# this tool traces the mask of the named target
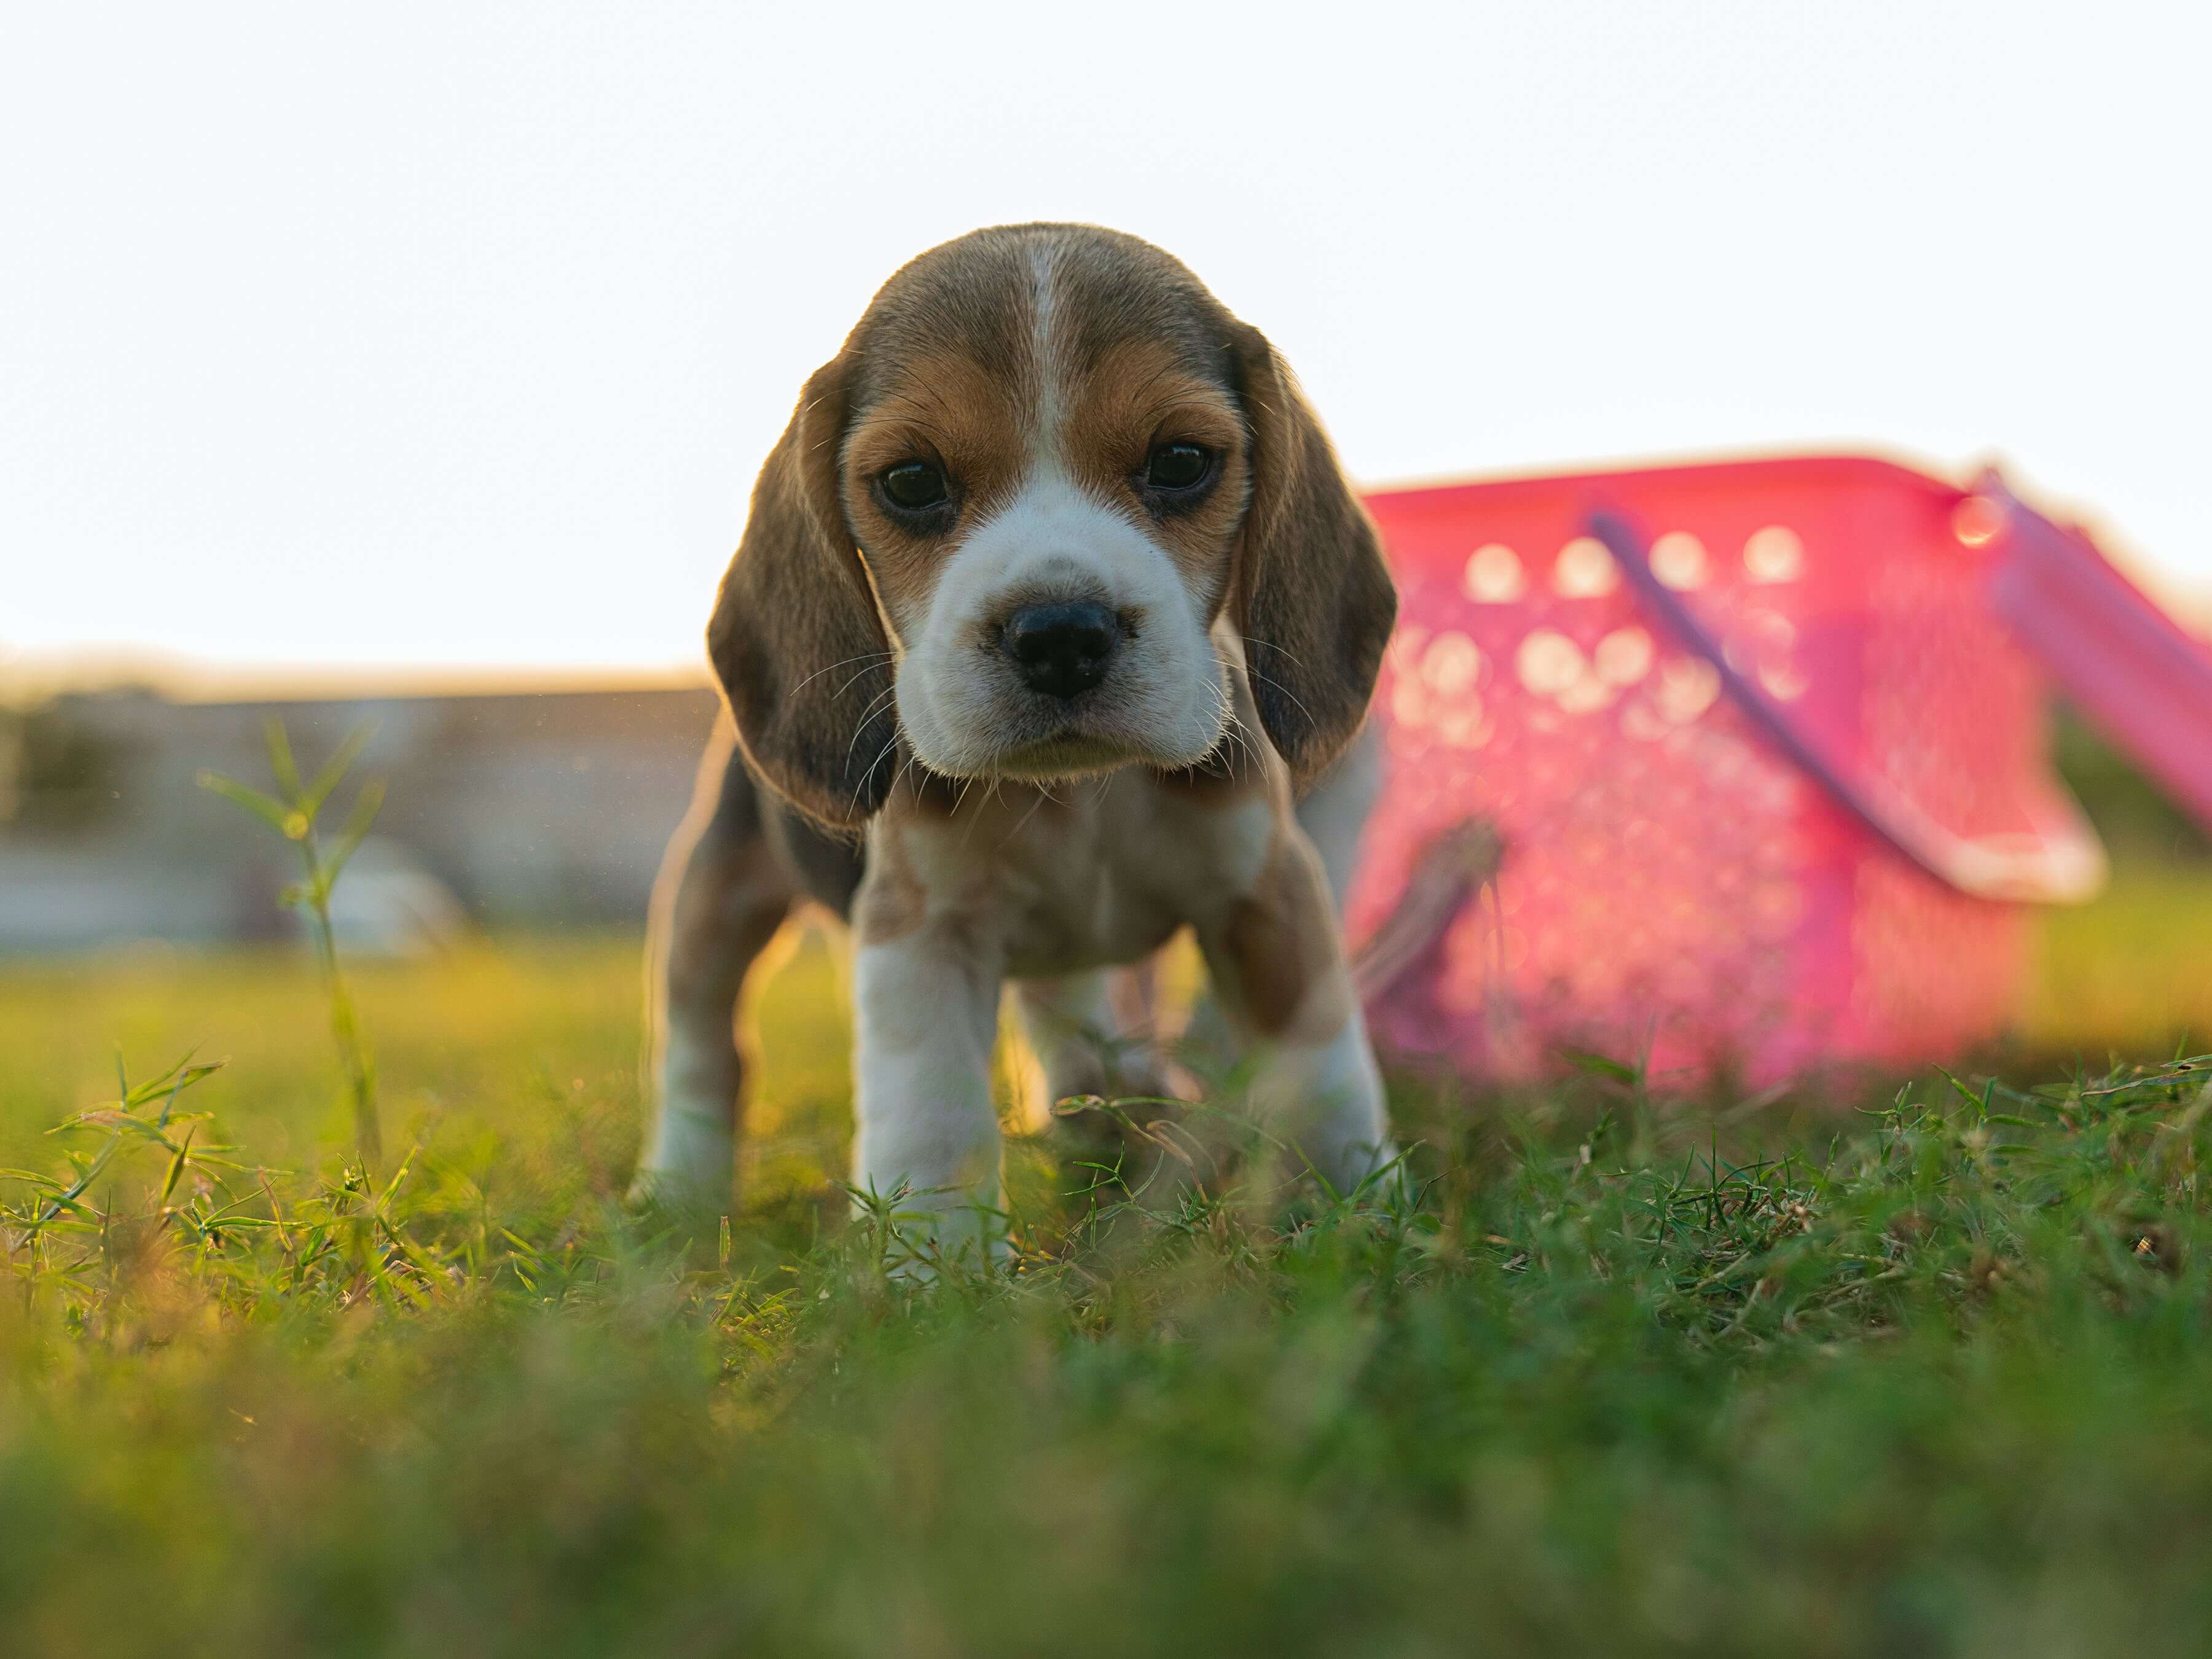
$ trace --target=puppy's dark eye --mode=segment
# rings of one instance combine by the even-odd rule
[[[1212,469],[1212,455],[1209,451],[1194,443],[1173,442],[1155,446],[1147,459],[1146,482],[1155,489],[1182,490],[1192,489],[1205,480]]]
[[[910,461],[891,467],[880,476],[879,484],[884,496],[893,506],[908,512],[924,512],[945,504],[948,498],[948,486],[943,470],[931,462]]]

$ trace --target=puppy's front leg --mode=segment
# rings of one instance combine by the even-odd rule
[[[1349,969],[1327,875],[1310,841],[1285,813],[1276,820],[1265,862],[1254,885],[1197,929],[1212,982],[1231,1020],[1256,1051],[1249,1103],[1256,1115],[1340,1194],[1350,1193],[1399,1157],[1389,1138],[1382,1085]]]
[[[996,957],[958,929],[918,919],[903,929],[886,926],[883,904],[871,905],[865,888],[855,912],[858,937],[854,963],[856,1139],[854,1184],[885,1197],[903,1184],[911,1193],[897,1210],[915,1241],[981,1266],[1004,1246],[996,1217],[1000,1199],[1000,1133],[991,1093],[991,1058],[995,1036],[1001,969]]]

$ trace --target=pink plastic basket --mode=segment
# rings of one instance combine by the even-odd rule
[[[2026,903],[2081,900],[2102,884],[2103,850],[2046,765],[2046,664],[2197,810],[2212,817],[2212,792],[2188,757],[2212,754],[2212,662],[2075,533],[2025,510],[1992,476],[1966,490],[1870,459],[1805,458],[1389,491],[1368,497],[1401,583],[1401,618],[1376,696],[1389,768],[1347,908],[1352,939],[1368,947],[1370,1021],[1385,1048],[1492,1078],[1535,1074],[1575,1049],[1646,1061],[1654,1078],[1686,1080],[1726,1069],[1765,1084],[1829,1061],[1919,1061],[1952,1054],[1996,1034],[2015,1007],[2027,945]]]

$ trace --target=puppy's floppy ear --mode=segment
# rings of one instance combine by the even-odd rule
[[[1238,323],[1231,337],[1241,398],[1251,438],[1251,492],[1237,563],[1231,614],[1246,641],[1247,665],[1255,702],[1266,731],[1301,786],[1327,767],[1349,744],[1364,715],[1395,617],[1396,597],[1373,526],[1352,494],[1326,436],[1279,357],[1260,332]]]
[[[708,653],[731,708],[744,756],[775,790],[807,815],[830,826],[854,828],[881,807],[896,767],[891,657],[839,489],[839,453],[848,419],[851,372],[848,354],[834,360],[809,379],[793,416],[758,476],[740,545],[721,583],[708,632]]]

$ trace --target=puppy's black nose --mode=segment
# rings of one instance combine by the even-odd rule
[[[1025,607],[1011,617],[1003,629],[1002,647],[1019,667],[1028,685],[1041,693],[1067,700],[1100,684],[1121,633],[1114,615],[1100,604],[1081,601]]]

